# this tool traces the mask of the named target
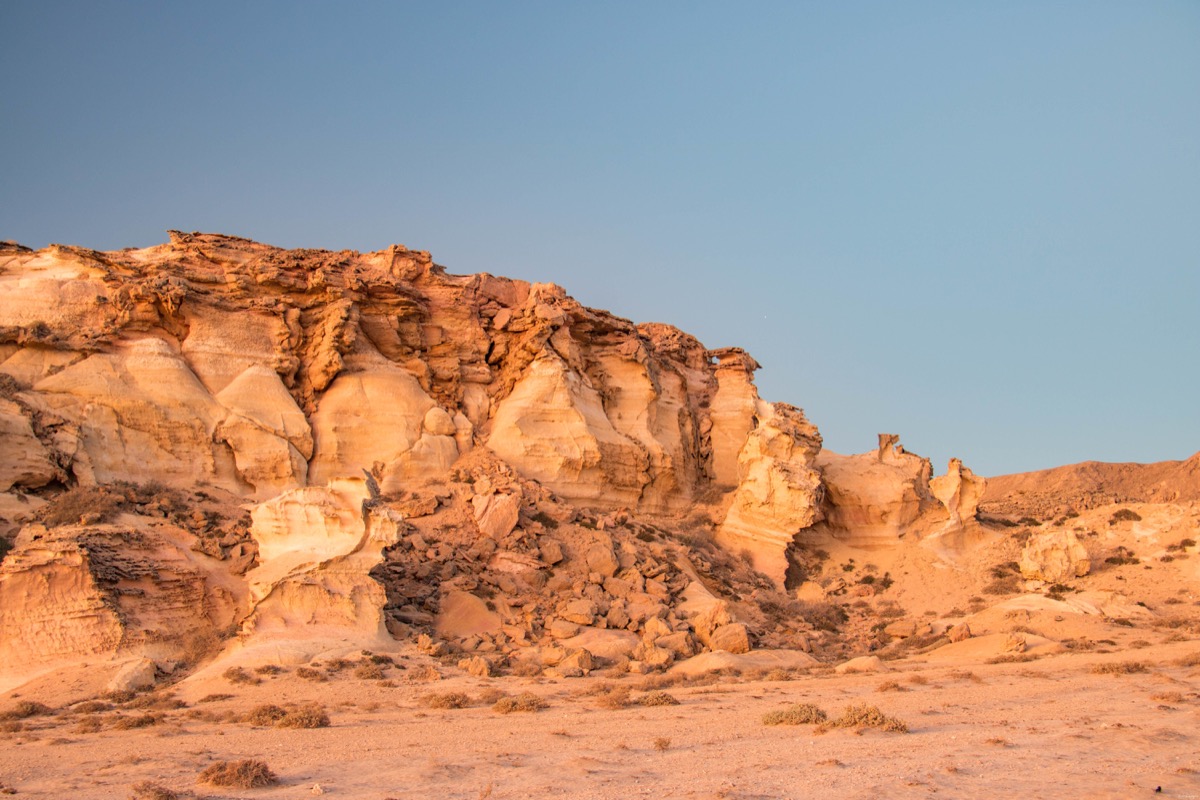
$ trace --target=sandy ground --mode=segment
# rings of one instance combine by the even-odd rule
[[[711,685],[668,685],[679,706],[606,708],[594,694],[606,685],[629,686],[637,698],[642,678],[550,680],[521,678],[477,679],[455,673],[436,681],[420,680],[421,656],[409,653],[381,681],[357,678],[351,666],[322,683],[305,680],[290,672],[264,677],[258,685],[233,684],[221,676],[195,677],[165,692],[187,707],[153,711],[164,716],[153,726],[125,731],[111,727],[118,715],[135,716],[146,711],[118,709],[91,715],[104,726],[98,732],[80,733],[81,712],[37,716],[0,735],[0,784],[25,798],[128,798],[139,781],[153,781],[183,796],[293,798],[321,795],[351,798],[691,798],[1062,797],[1125,798],[1160,793],[1167,797],[1200,797],[1200,666],[1182,664],[1197,661],[1200,643],[1195,638],[1131,651],[1068,653],[1020,663],[937,663],[921,658],[883,664],[883,672],[841,676],[824,669],[783,682],[727,675]],[[908,723],[909,733],[763,725],[763,713],[797,702],[814,703],[833,715],[855,701],[865,701]],[[435,711],[420,700],[425,694],[458,691],[477,696],[488,689],[535,693],[549,703],[541,712],[500,714],[487,705]],[[278,786],[245,790],[197,785],[196,776],[215,760],[264,759],[281,778]],[[235,718],[267,702],[281,704],[319,702],[328,710],[332,725],[317,729],[256,728]],[[1146,672],[1100,674],[1092,671],[1097,664],[1123,664],[1135,659]],[[233,696],[200,703],[211,693]]]

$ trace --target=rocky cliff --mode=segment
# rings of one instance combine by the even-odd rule
[[[574,301],[559,286],[445,272],[425,253],[396,246],[374,253],[284,250],[225,235],[172,233],[164,246],[105,252],[56,245],[36,252],[12,243],[0,246],[0,533],[11,552],[0,565],[0,663],[9,665],[9,681],[86,656],[147,655],[161,665],[198,662],[222,646],[311,641],[380,642],[392,636],[436,635],[452,651],[475,654],[489,666],[536,656],[547,669],[578,670],[578,651],[603,652],[652,668],[706,649],[744,649],[759,641],[809,649],[817,626],[799,616],[767,620],[761,603],[800,582],[801,551],[822,535],[870,547],[972,525],[983,483],[959,464],[931,484],[931,466],[887,438],[876,453],[846,457],[823,452],[819,433],[799,408],[760,399],[753,383],[755,360],[737,348],[712,349],[666,324],[636,324]]]

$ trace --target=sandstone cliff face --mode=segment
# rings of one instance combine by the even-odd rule
[[[737,483],[737,458],[753,423],[757,400],[745,358],[708,352],[691,337],[662,325],[638,325],[582,306],[557,287],[478,275],[449,276],[424,253],[397,247],[376,253],[285,251],[230,237],[173,233],[169,245],[108,253],[56,246],[36,253],[9,245],[0,255],[0,372],[11,378],[0,416],[13,455],[0,478],[5,485],[42,486],[59,476],[86,484],[153,479],[181,487],[200,481],[259,500],[369,470],[385,492],[398,489],[415,477],[447,469],[462,452],[482,444],[564,497],[591,503],[659,510],[686,507],[695,491],[715,479],[730,487]]]
[[[454,575],[424,576],[434,590],[398,607],[379,571],[414,523],[457,495],[434,494],[433,507],[411,500],[428,485],[448,486],[453,469],[468,453],[489,452],[516,475],[579,507],[657,515],[689,512],[698,498],[730,498],[719,541],[755,553],[756,562],[781,585],[792,536],[820,518],[819,435],[796,408],[763,402],[753,386],[754,359],[734,347],[710,352],[692,337],[662,324],[638,325],[579,304],[554,285],[444,272],[426,254],[398,246],[374,253],[282,250],[233,237],[172,232],[168,245],[110,252],[55,246],[36,252],[11,244],[0,246],[0,482],[8,526],[27,525],[0,570],[6,637],[33,662],[48,663],[71,652],[149,652],[150,629],[138,610],[186,584],[180,608],[220,593],[221,619],[159,632],[157,653],[187,650],[186,639],[234,628],[243,642],[280,637],[301,639],[337,629],[364,641],[386,635],[388,621],[428,623],[439,611],[440,586]],[[117,483],[205,493],[250,507],[252,523],[235,536],[246,557],[192,571],[169,553],[192,552],[183,532],[170,537],[131,511],[124,554],[140,586],[114,593],[97,558],[97,529],[31,526],[37,506],[69,486],[105,492]],[[647,595],[645,574],[626,574],[565,541],[547,540],[543,548],[502,547],[486,565],[488,575],[576,569],[614,587],[602,596],[576,592],[607,624],[642,636],[648,619],[667,620],[645,643],[651,656],[657,636],[694,633],[680,617],[644,610],[670,607],[671,588]],[[529,513],[512,488],[471,497],[471,535],[505,543]],[[538,616],[522,638],[532,643],[548,620]],[[613,533],[604,533],[595,547],[613,548]]]

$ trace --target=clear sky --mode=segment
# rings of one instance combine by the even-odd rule
[[[377,249],[395,242],[430,251],[447,269],[557,282],[583,302],[633,319],[674,323],[711,346],[744,346],[761,362],[760,393],[804,407],[835,452],[871,450],[877,431],[894,432],[941,471],[952,454],[985,475],[1091,460],[1185,459],[1200,443],[1200,2],[1172,2],[644,2],[74,2],[0,2],[0,97],[0,237],[39,247],[55,241],[105,249],[161,243],[168,228],[231,233],[286,247]]]

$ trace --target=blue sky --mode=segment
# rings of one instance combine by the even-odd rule
[[[803,406],[836,452],[867,451],[880,431],[898,432],[910,450],[932,457],[939,473],[953,454],[984,475],[1029,470],[1089,459],[1150,461],[1190,456],[1200,446],[1200,4],[1195,2],[623,3],[9,2],[1,4],[0,92],[6,101],[0,132],[0,236],[36,247],[57,241],[106,249],[162,243],[167,228],[226,232],[284,246],[375,249],[397,242],[428,250],[454,273],[479,271],[562,284],[581,301],[638,320],[672,322],[711,346],[744,346],[764,365],[757,382],[764,397]]]

